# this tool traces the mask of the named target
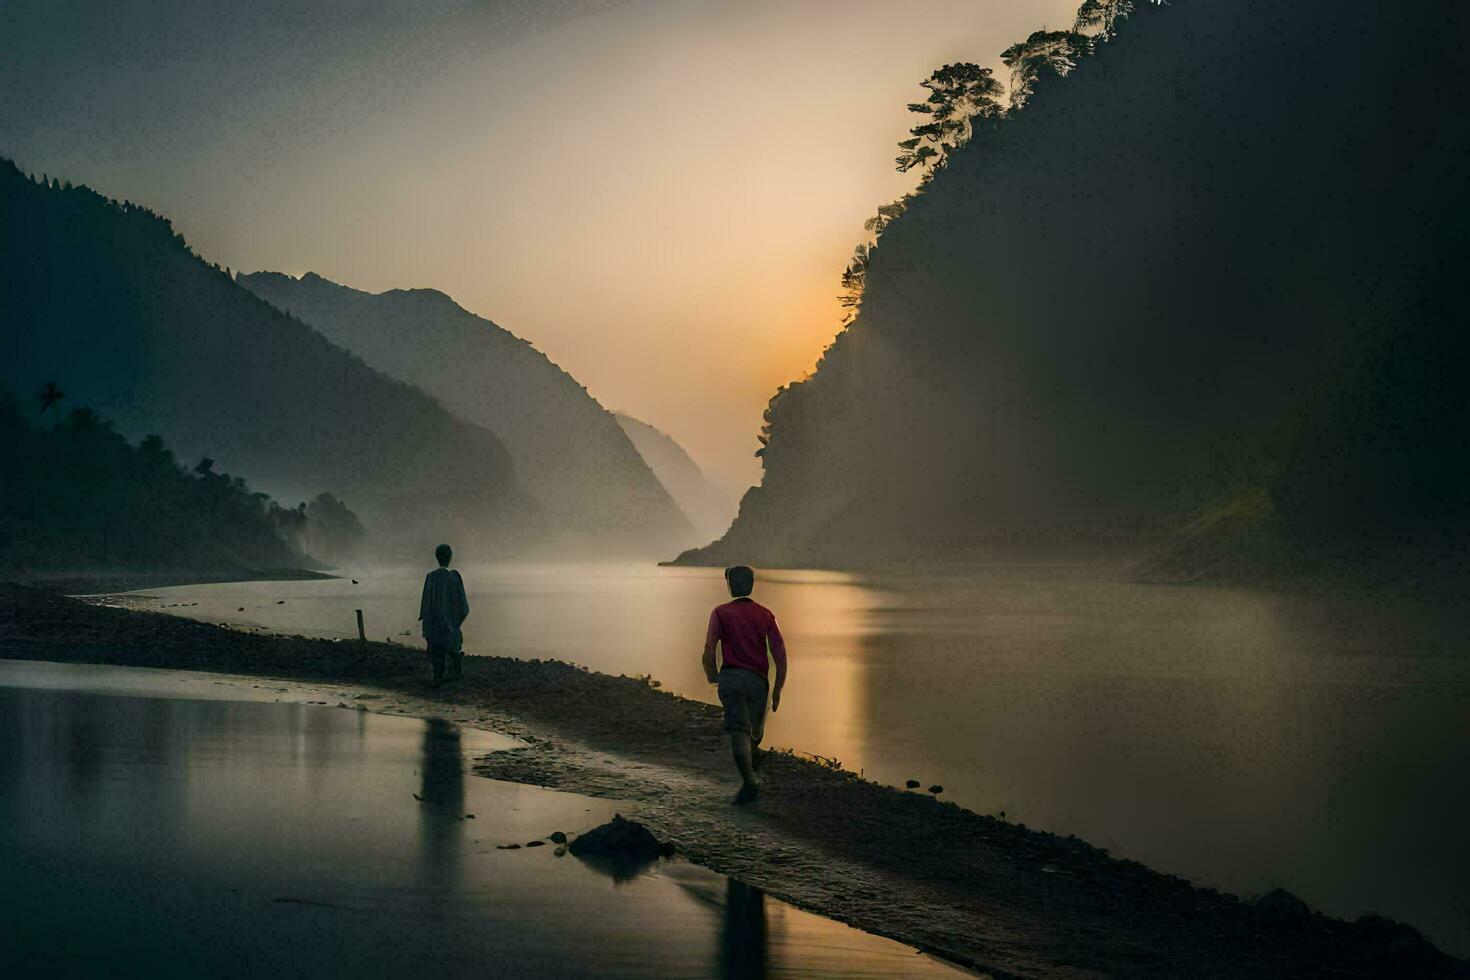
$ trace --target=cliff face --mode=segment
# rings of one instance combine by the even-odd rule
[[[1325,562],[1376,564],[1450,553],[1464,541],[1470,496],[1450,472],[1470,427],[1460,396],[1470,359],[1454,278],[1465,257],[1467,131],[1458,121],[1467,86],[1460,67],[1469,26],[1463,6],[1346,0],[1327,10],[1303,5],[1195,0],[1139,10],[1067,78],[1044,77],[1025,107],[979,129],[882,234],[870,259],[860,313],[809,378],[773,398],[763,484],[747,493],[733,527],[718,543],[681,556],[683,562],[843,565],[967,556],[1014,545],[1142,549],[1204,509],[1264,491],[1273,523],[1289,549]]]
[[[237,282],[272,304],[300,318],[377,369],[429,392],[456,416],[494,432],[510,450],[518,477],[546,512],[557,537],[564,546],[641,551],[650,554],[692,542],[694,530],[612,417],[580,384],[529,343],[456,305],[448,296],[433,290],[394,290],[375,295],[346,287],[309,273],[299,279],[277,273],[264,272],[238,276]]]
[[[735,512],[736,502],[733,496],[724,492],[711,481],[678,442],[654,426],[620,412],[613,412],[615,418],[640,455],[694,526],[701,540],[709,541],[721,535],[730,525]]]
[[[252,485],[290,503],[330,489],[363,517],[377,546],[420,548],[446,538],[476,540],[466,552],[502,553],[534,541],[543,527],[540,513],[516,481],[509,454],[491,431],[457,420],[426,394],[385,376],[237,285],[226,273],[195,256],[165,220],[139,207],[108,201],[89,189],[38,184],[7,163],[0,170],[0,380],[22,394],[53,380],[67,393],[67,404],[91,406],[131,439],[157,433],[187,461],[211,456],[222,470],[249,475]]]

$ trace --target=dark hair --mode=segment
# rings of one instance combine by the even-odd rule
[[[435,556],[438,562],[442,566],[447,566],[451,560],[452,554],[452,548],[447,544],[439,544],[435,550]]]
[[[727,568],[724,574],[731,593],[733,597],[748,597],[752,591],[756,575],[751,567],[743,565],[738,565]]]

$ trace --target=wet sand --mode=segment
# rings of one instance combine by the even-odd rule
[[[166,669],[0,660],[0,822],[7,843],[0,910],[5,922],[4,963],[15,976],[428,976],[649,977],[753,976],[958,977],[965,971],[896,943],[804,911],[675,856],[637,863],[577,857],[582,835],[613,817],[620,803],[471,775],[471,760],[519,744],[509,737],[432,720],[321,706],[315,685]]]
[[[486,756],[477,769],[487,776],[630,801],[622,809],[693,860],[806,908],[999,976],[1116,975],[1274,976],[1299,974],[1470,976],[1470,964],[1444,956],[1408,927],[1370,916],[1351,923],[1320,916],[1279,894],[1262,902],[1244,901],[1110,856],[1078,839],[1054,836],[971,812],[921,793],[905,793],[795,755],[769,756],[763,771],[768,792],[754,807],[730,806],[734,785],[716,708],[657,691],[640,679],[597,674],[557,661],[469,658],[463,682],[434,691],[425,687],[422,657],[397,646],[251,634],[153,613],[101,607],[16,586],[0,585],[0,655],[11,658],[167,667],[316,681],[325,701],[381,711],[440,717],[517,736],[527,747]]]

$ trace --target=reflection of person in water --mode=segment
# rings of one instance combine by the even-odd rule
[[[443,719],[428,719],[423,735],[420,767],[419,822],[423,871],[432,891],[440,894],[452,886],[457,875],[464,810],[464,776],[460,734],[457,727]]]
[[[721,938],[719,976],[727,978],[748,978],[765,977],[767,968],[767,945],[764,894],[761,890],[734,879],[727,879],[724,926]]]
[[[458,679],[462,673],[462,637],[461,626],[469,611],[465,588],[459,572],[448,568],[453,552],[448,544],[441,544],[434,550],[439,567],[426,575],[421,598],[420,620],[432,671],[431,685],[438,686],[446,676],[446,659],[449,679]]]

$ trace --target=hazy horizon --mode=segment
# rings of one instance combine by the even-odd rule
[[[21,4],[0,13],[16,55],[0,67],[0,125],[10,136],[0,151],[28,171],[47,173],[158,209],[209,260],[242,271],[314,272],[357,289],[434,288],[536,345],[610,409],[624,411],[670,434],[722,485],[736,490],[759,480],[756,437],[767,400],[779,385],[803,377],[841,326],[838,278],[869,214],[916,183],[893,169],[894,143],[912,123],[904,104],[923,95],[918,83],[940,64],[964,59],[997,66],[999,51],[1038,27],[1069,25],[1076,2],[942,3],[919,18],[901,4],[802,5],[650,2],[439,3],[415,10],[343,3],[307,11],[284,6],[248,10],[210,3],[158,13],[145,5]]]

